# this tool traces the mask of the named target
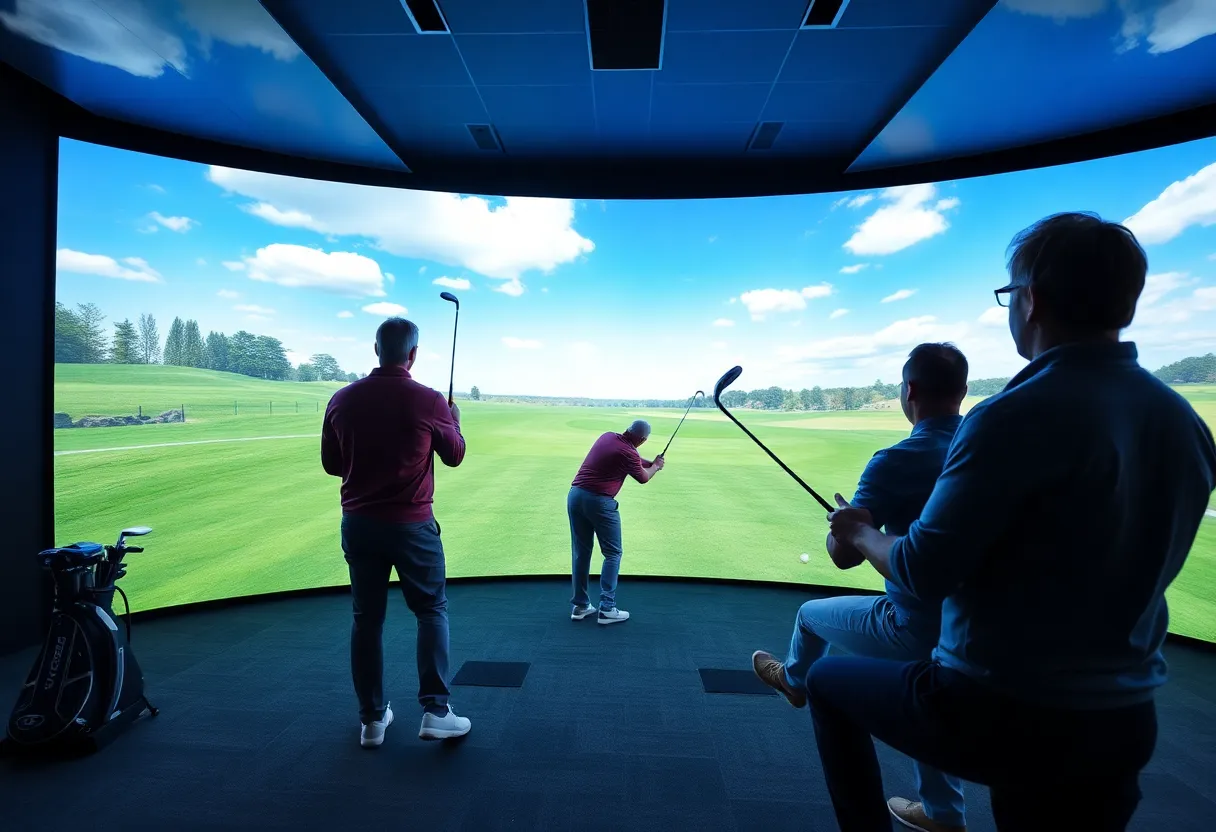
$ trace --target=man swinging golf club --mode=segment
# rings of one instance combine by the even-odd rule
[[[597,607],[590,603],[588,585],[593,539],[597,538],[604,559],[600,577],[601,594],[598,608],[598,622],[603,625],[623,622],[629,618],[629,613],[616,607],[616,593],[622,550],[622,543],[619,505],[615,498],[628,475],[641,483],[647,483],[666,463],[661,455],[651,462],[641,458],[638,449],[648,439],[651,429],[647,421],[637,420],[623,433],[606,432],[596,440],[577,473],[569,492],[567,504],[572,540],[572,620],[583,620],[597,611]]]

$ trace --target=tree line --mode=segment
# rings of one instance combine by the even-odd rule
[[[335,358],[327,354],[313,355],[309,362],[293,367],[280,340],[269,336],[253,334],[243,330],[231,335],[214,331],[203,337],[197,321],[174,318],[162,347],[157,322],[151,314],[142,314],[134,324],[128,319],[114,323],[112,334],[104,326],[105,316],[94,303],[80,304],[74,309],[57,302],[55,313],[55,362],[62,363],[160,364],[230,372],[267,380],[351,382],[358,379],[359,375],[343,372]]]
[[[1170,384],[1189,383],[1216,383],[1216,354],[1211,353],[1200,357],[1189,357],[1168,365],[1156,371],[1155,376],[1162,381]]]
[[[817,386],[809,389],[789,390],[776,386],[749,391],[732,389],[722,393],[722,403],[729,408],[747,408],[760,410],[819,411],[857,410],[900,397],[900,384],[888,384],[879,380],[870,386],[824,388]],[[605,399],[574,397],[550,397],[517,395],[505,396],[484,394],[476,387],[472,387],[469,398],[494,401],[571,406],[646,408],[683,408],[688,406],[689,399]],[[969,383],[969,395],[986,397],[1001,391],[1008,382],[1007,378],[976,379]],[[714,408],[713,400],[709,396],[695,400],[694,408]]]

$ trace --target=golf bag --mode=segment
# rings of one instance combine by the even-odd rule
[[[151,531],[139,528],[124,531],[116,547],[84,542],[39,553],[55,580],[55,599],[49,631],[8,722],[5,752],[87,753],[104,747],[127,725],[147,711],[157,714],[145,697],[143,673],[129,645],[129,609],[127,629],[120,627],[112,608],[116,580],[125,575],[122,556],[142,549],[125,546],[125,535]]]

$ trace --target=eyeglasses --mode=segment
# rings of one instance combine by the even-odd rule
[[[1023,286],[1016,284],[1010,284],[1007,286],[994,290],[995,299],[999,307],[1007,308],[1010,306],[1013,293]]]

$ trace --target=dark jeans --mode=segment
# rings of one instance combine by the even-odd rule
[[[1113,832],[1125,830],[1140,800],[1139,773],[1152,757],[1158,735],[1154,703],[1116,709],[1083,711],[1050,709],[1022,703],[987,689],[962,674],[928,661],[911,662],[828,656],[813,664],[806,678],[817,743],[829,791],[842,832],[887,832],[892,829],[872,737],[918,760],[966,780],[990,786],[993,816],[1001,832],[1072,830]]]
[[[589,605],[588,586],[594,539],[598,540],[604,560],[600,573],[600,597],[599,608],[606,611],[616,608],[616,595],[622,551],[622,536],[618,502],[613,498],[594,493],[578,487],[571,487],[567,500],[572,543],[572,605],[580,608]]]
[[[440,715],[446,714],[448,698],[449,633],[445,589],[445,561],[439,526],[435,520],[406,524],[390,523],[344,515],[341,527],[342,546],[349,569],[353,603],[353,623],[351,635],[352,675],[360,709],[360,717],[364,724],[382,719],[387,705],[383,693],[383,632],[392,569],[396,570],[406,603],[417,619],[417,669],[419,680],[418,698],[424,709]]]

